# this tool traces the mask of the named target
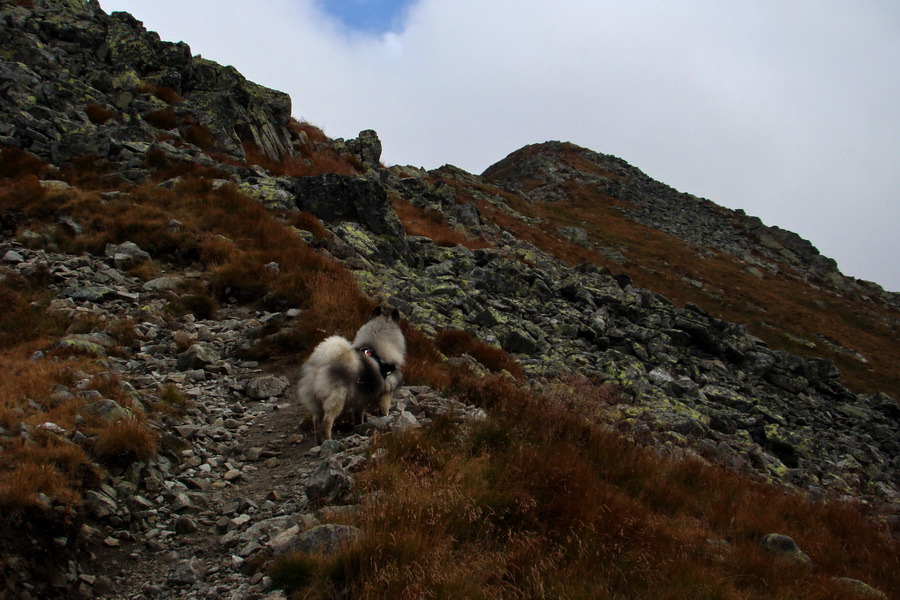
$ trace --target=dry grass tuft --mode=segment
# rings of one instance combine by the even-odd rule
[[[437,211],[431,211],[418,207],[399,197],[392,197],[392,204],[407,234],[427,237],[440,246],[450,247],[461,245],[473,250],[491,247],[489,243],[481,239],[469,236],[463,232],[452,228],[448,225],[443,214]]]
[[[148,82],[142,82],[136,89],[137,94],[150,94],[170,105],[180,104],[185,99],[179,95],[173,88]]]
[[[160,387],[158,393],[158,400],[151,405],[152,411],[171,415],[183,415],[191,405],[190,399],[173,384],[169,383]]]
[[[185,141],[198,147],[205,150],[211,150],[216,148],[217,144],[214,136],[207,126],[200,124],[192,124],[184,127],[181,133]]]
[[[148,426],[141,418],[134,417],[120,420],[97,429],[96,436],[91,449],[92,454],[104,465],[115,467],[124,467],[136,461],[146,461],[155,455],[158,447],[159,434]]]
[[[28,175],[39,177],[49,171],[50,165],[36,156],[22,149],[5,147],[0,150],[0,177],[8,178],[17,177],[22,177]]]
[[[339,154],[328,144],[315,144],[303,147],[297,154],[282,156],[278,161],[268,156],[252,142],[244,142],[243,147],[245,155],[245,159],[248,164],[257,165],[277,176],[285,175],[293,177],[302,177],[320,175],[326,173],[335,173],[341,175],[356,175],[363,172],[363,167],[358,158],[348,154]]]
[[[435,344],[442,353],[450,357],[456,357],[468,354],[492,372],[498,373],[506,371],[518,379],[524,378],[524,374],[519,364],[502,349],[481,342],[473,337],[467,332],[459,330],[441,330],[435,338]]]
[[[92,123],[99,125],[118,117],[118,112],[110,107],[105,107],[97,103],[90,103],[85,108],[85,113]]]
[[[288,129],[299,134],[305,135],[308,143],[315,144],[327,144],[330,140],[323,130],[317,126],[306,121],[299,121],[292,118],[289,122]]]
[[[175,112],[170,108],[164,108],[151,111],[143,115],[144,120],[151,125],[160,129],[169,130],[176,129],[179,124],[179,119]]]

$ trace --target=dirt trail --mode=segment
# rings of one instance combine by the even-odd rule
[[[249,426],[237,441],[247,461],[240,461],[240,476],[210,490],[198,490],[194,497],[205,497],[209,502],[199,510],[172,514],[170,522],[161,524],[160,529],[175,535],[152,535],[157,532],[100,531],[105,542],[96,547],[95,575],[104,576],[112,582],[114,591],[103,597],[136,599],[151,598],[280,598],[280,592],[269,592],[261,574],[242,559],[240,546],[252,543],[253,534],[242,534],[254,525],[279,516],[300,517],[304,495],[302,479],[321,459],[309,453],[315,444],[304,423],[303,410],[293,399],[293,390],[299,375],[299,367],[274,364],[264,365],[263,374],[286,376],[292,384],[276,403],[248,402],[247,411],[254,414]],[[347,433],[339,432],[338,439]]]

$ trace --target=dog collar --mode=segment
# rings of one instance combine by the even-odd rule
[[[386,378],[396,370],[396,365],[391,363],[384,362],[373,349],[366,347],[362,347],[358,349],[363,354],[375,360],[379,367],[382,378]]]

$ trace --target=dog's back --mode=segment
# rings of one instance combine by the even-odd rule
[[[298,395],[301,402],[311,413],[316,431],[317,440],[323,432],[326,438],[330,438],[330,424],[342,411],[347,398],[351,395],[360,370],[360,361],[349,341],[340,336],[332,336],[322,341],[316,348],[303,366],[298,387]]]

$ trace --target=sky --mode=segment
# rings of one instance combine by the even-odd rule
[[[364,129],[376,129],[382,142],[384,164],[435,168],[448,163],[477,174],[523,145],[558,139],[621,158],[661,182],[800,234],[837,263],[844,274],[876,282],[891,291],[900,291],[900,1],[879,0],[497,0],[99,0],[105,12],[126,10],[167,41],[185,41],[194,53],[237,69],[251,81],[291,94],[294,117],[320,126],[330,137],[353,138]]]

